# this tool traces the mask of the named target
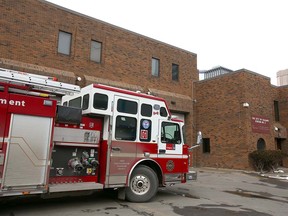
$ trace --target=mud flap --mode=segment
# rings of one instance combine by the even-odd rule
[[[126,198],[125,193],[126,195],[126,187],[122,187],[124,188],[119,188],[118,191],[118,199],[121,200],[125,200]]]

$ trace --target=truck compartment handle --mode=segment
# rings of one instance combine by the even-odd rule
[[[119,147],[112,147],[112,151],[121,151],[121,148]]]

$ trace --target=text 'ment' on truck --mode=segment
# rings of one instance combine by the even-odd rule
[[[118,197],[133,202],[146,202],[156,195],[158,187],[197,179],[197,173],[189,170],[189,146],[184,143],[183,130],[184,122],[172,118],[164,99],[149,95],[98,84],[92,84],[81,89],[75,85],[55,81],[49,77],[0,68],[0,197],[15,196],[37,194],[44,196],[56,193],[68,194],[66,192],[85,191],[91,191],[109,188],[118,189]]]

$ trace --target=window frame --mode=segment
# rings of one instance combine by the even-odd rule
[[[70,100],[69,99],[68,106],[70,107],[81,108],[82,110],[82,97],[80,96],[75,98],[74,98]],[[71,103],[76,103],[77,101],[77,106],[73,105],[75,104],[71,105]]]
[[[117,101],[117,108],[116,106],[117,112],[122,113],[136,115],[138,112],[138,102],[132,100],[122,99],[124,98],[119,98]],[[130,112],[130,109],[133,108],[133,112]],[[122,102],[122,106],[124,106],[124,107],[120,107],[120,105]],[[136,107],[131,107],[132,104],[134,106]],[[127,106],[129,106],[130,104],[130,107]]]
[[[151,75],[154,77],[159,77],[160,75],[160,60],[156,58],[152,57],[151,64]]]
[[[90,96],[89,94],[85,94],[82,99],[82,110],[87,110],[89,108]]]
[[[261,138],[260,137],[257,141],[257,150],[259,151],[267,149],[266,148],[266,143],[265,139]]]
[[[179,81],[179,65],[174,63],[172,63],[172,80],[175,81]],[[176,72],[175,69],[175,68],[177,68]]]
[[[99,110],[107,110],[108,108],[109,98],[107,94],[99,93],[97,92],[93,94],[93,108]],[[102,97],[102,96],[106,96],[104,97],[108,100],[105,100],[106,104],[105,108],[104,106],[101,107],[97,106],[99,107],[95,107],[95,100],[96,102],[95,97],[96,99],[98,98],[94,96],[98,95]],[[101,100],[102,103],[104,100]]]
[[[70,56],[71,55],[72,41],[72,33],[60,30],[59,29],[58,36],[58,40],[57,53],[64,55]],[[69,36],[69,40],[68,42],[64,41],[67,39],[66,36]],[[62,35],[63,37],[60,36]],[[62,47],[65,46],[64,48]],[[68,46],[70,47],[65,47]],[[65,39],[64,37],[65,35]]]
[[[202,153],[205,154],[210,154],[211,153],[211,149],[210,138],[203,138],[202,141]]]
[[[142,103],[141,106],[141,116],[148,117],[152,117],[152,114],[153,110],[152,105],[144,103]],[[149,105],[149,109],[147,112],[148,107]],[[144,107],[145,106],[147,107]]]
[[[96,40],[91,40],[90,47],[90,59],[92,62],[101,63],[102,59],[102,42],[100,42]],[[98,43],[96,44],[101,46],[98,49],[98,47],[96,48],[92,45],[95,44]],[[93,58],[94,54],[97,57]]]
[[[279,104],[279,101],[274,100],[274,111],[275,121],[279,122],[280,120]]]
[[[161,108],[160,106],[160,116],[163,117],[167,117],[168,116],[168,112],[166,108],[162,106]],[[165,111],[165,112],[164,113],[164,111]]]
[[[178,123],[170,122],[163,121],[161,124],[161,143],[171,144],[175,144],[177,145],[182,144],[181,129],[180,125]],[[174,134],[172,134],[167,132],[168,127],[172,127],[175,126],[175,130],[171,132]],[[179,133],[177,139],[175,137],[175,132],[177,131]],[[167,135],[169,136],[166,136]]]
[[[115,128],[114,134],[115,140],[124,141],[136,141],[137,137],[137,127],[138,127],[137,123],[137,119],[136,117],[132,117],[128,116],[119,115],[116,117]],[[126,120],[129,120],[130,122],[128,123],[131,123],[130,119],[131,120],[134,120],[134,124],[135,123],[133,128],[129,128],[129,127],[125,129],[122,124],[122,131],[121,128],[119,126],[119,117],[122,122],[129,122]],[[120,133],[124,131],[125,132],[133,132],[133,133],[130,139],[124,136]],[[122,118],[125,118],[125,121],[122,120]]]
[[[140,142],[150,142],[151,140],[152,123],[152,120],[151,119],[143,118],[140,120],[140,124],[139,137]],[[147,136],[146,140],[144,137],[146,137]],[[144,133],[145,135],[141,134]]]

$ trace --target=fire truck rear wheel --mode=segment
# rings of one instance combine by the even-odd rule
[[[155,172],[150,168],[146,166],[140,166],[136,167],[131,176],[130,181],[129,187],[126,190],[126,198],[128,201],[135,202],[146,202],[153,198],[157,192],[159,183],[158,182],[158,178]]]

